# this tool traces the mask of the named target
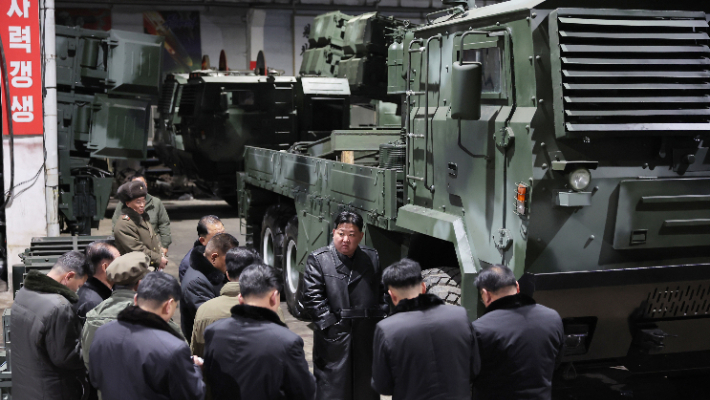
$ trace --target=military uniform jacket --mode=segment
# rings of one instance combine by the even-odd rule
[[[160,238],[154,231],[150,223],[148,214],[139,214],[131,208],[125,206],[121,209],[123,213],[117,222],[114,231],[116,247],[122,255],[135,251],[140,251],[145,253],[150,259],[150,265],[154,267],[158,267],[162,258]]]
[[[153,230],[160,236],[161,247],[168,248],[172,242],[171,234],[170,221],[165,207],[160,199],[149,194],[146,197],[145,215],[146,213],[149,217]],[[112,220],[112,226],[114,230],[117,222],[123,213],[122,209],[126,205],[120,201],[116,206]]]

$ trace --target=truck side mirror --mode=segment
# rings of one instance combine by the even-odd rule
[[[228,111],[231,98],[231,93],[227,92],[221,92],[219,97],[220,101],[219,103],[220,109],[223,113]]]
[[[482,70],[482,64],[477,62],[467,63],[456,62],[453,64],[452,77],[451,117],[455,119],[478,120],[481,115]]]

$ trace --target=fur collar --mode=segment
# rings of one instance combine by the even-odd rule
[[[484,314],[488,313],[495,310],[504,309],[513,309],[536,304],[536,301],[532,298],[522,293],[518,293],[518,294],[506,296],[498,299],[492,302],[487,308]]]
[[[139,214],[134,210],[124,204],[121,210],[122,213],[129,216],[130,219],[134,221],[140,221],[142,220],[148,222],[151,221],[147,212],[142,213],[144,214]]]
[[[225,274],[214,267],[204,255],[205,246],[195,246],[190,255],[190,267],[202,273],[209,281],[213,285],[219,285],[225,282],[226,278]]]
[[[439,305],[443,305],[444,301],[437,296],[433,294],[421,294],[417,297],[412,299],[402,299],[394,309],[393,313],[413,311],[423,311],[432,307]]]
[[[260,321],[264,321],[274,323],[284,327],[287,327],[285,323],[280,320],[278,314],[266,308],[251,306],[245,304],[241,304],[233,307],[231,311],[233,317],[241,317]]]
[[[44,274],[35,270],[31,270],[28,274],[24,281],[24,287],[29,290],[38,292],[53,293],[61,295],[66,298],[69,302],[73,304],[78,302],[78,295],[67,287],[61,284]]]
[[[84,290],[87,289],[93,290],[95,292],[104,300],[110,297],[112,293],[112,289],[107,286],[101,281],[94,277],[89,277],[86,283],[82,287]]]
[[[143,310],[137,306],[128,306],[118,314],[117,319],[120,321],[136,325],[140,325],[149,328],[166,331],[181,340],[184,340],[168,323],[156,314]]]

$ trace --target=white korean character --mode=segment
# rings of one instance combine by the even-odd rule
[[[33,110],[33,96],[22,96],[22,102],[18,101],[18,96],[12,96],[12,103],[11,108],[13,121],[18,123],[29,122],[33,121],[34,117]]]
[[[11,7],[7,13],[8,17],[12,17],[14,14],[20,17],[28,18],[29,16],[28,10],[30,6],[30,0],[22,0],[23,8],[22,10],[18,4],[18,0],[11,0]]]
[[[32,86],[32,61],[11,61],[9,66],[13,69],[10,72],[12,86],[18,88],[28,88]]]
[[[30,27],[26,26],[23,28],[19,26],[9,26],[9,36],[10,48],[25,49],[27,54],[31,52],[30,31]]]

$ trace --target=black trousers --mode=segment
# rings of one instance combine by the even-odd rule
[[[354,319],[350,320],[342,320],[337,324],[323,330],[315,330],[313,351],[314,373],[317,383],[317,400],[379,400],[380,396],[371,388],[373,339],[375,326],[378,320],[374,319]]]

